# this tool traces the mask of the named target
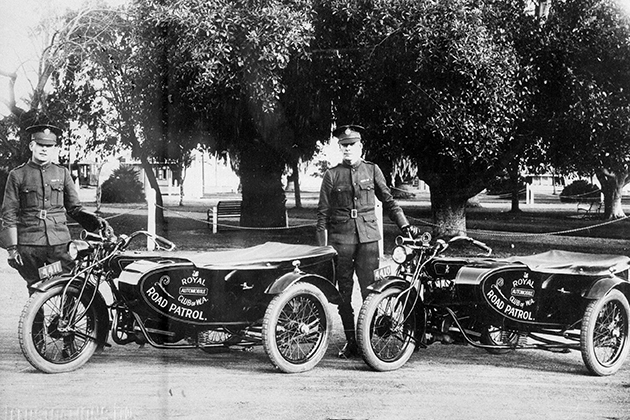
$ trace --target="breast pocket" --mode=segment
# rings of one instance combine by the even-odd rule
[[[63,206],[64,187],[62,183],[58,182],[55,182],[50,184],[51,191],[50,198],[51,202],[51,206],[55,207],[58,206]]]
[[[374,184],[372,180],[367,181],[363,181],[359,183],[361,204],[366,206],[370,206],[370,207],[375,205],[375,201]]]
[[[20,192],[20,203],[21,209],[35,208],[39,207],[38,192],[37,186],[33,185],[29,186],[25,186],[21,187]]]
[[[353,207],[352,203],[353,193],[351,186],[347,185],[341,185],[333,188],[332,191],[331,203],[333,208],[351,208]]]

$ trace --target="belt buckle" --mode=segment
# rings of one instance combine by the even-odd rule
[[[41,209],[39,212],[38,218],[42,220],[45,220],[47,216],[47,210]]]
[[[357,209],[351,209],[350,217],[353,219],[356,219],[358,215],[358,213]]]

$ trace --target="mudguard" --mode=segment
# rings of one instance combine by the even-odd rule
[[[268,294],[279,294],[294,284],[300,281],[306,282],[314,285],[320,289],[331,303],[338,305],[340,302],[340,296],[336,287],[327,279],[319,275],[302,272],[291,272],[283,275],[270,284],[264,292]]]
[[[391,287],[399,287],[405,289],[409,287],[410,283],[402,278],[395,276],[388,276],[384,278],[375,282],[368,286],[368,291],[375,293],[380,293],[387,289]]]
[[[619,289],[630,300],[630,283],[626,280],[624,280],[618,277],[608,277],[597,280],[593,283],[589,289],[585,292],[584,298],[596,300],[604,296],[608,293],[614,288]]]
[[[97,339],[98,349],[101,349],[107,345],[107,339],[111,326],[111,322],[107,305],[100,291],[97,291],[95,295],[93,304],[95,307],[99,321],[99,331],[97,331]],[[30,288],[31,290],[37,292],[45,292],[50,289],[57,286],[62,286],[71,281],[72,277],[63,275],[40,281],[34,284]],[[90,295],[94,290],[94,286],[89,283],[86,286],[86,290]]]

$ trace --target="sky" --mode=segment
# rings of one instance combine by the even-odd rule
[[[37,34],[37,24],[47,18],[52,18],[60,16],[69,9],[76,10],[84,4],[86,0],[0,0],[0,71],[18,73],[16,89],[18,99],[27,92],[32,91],[30,84],[35,83],[39,57],[45,45],[43,36]],[[0,75],[0,99],[8,99],[8,78]],[[0,103],[0,118],[8,114],[8,109],[4,103]],[[117,5],[123,3],[127,0],[106,0],[108,4]],[[25,105],[18,100],[18,104]]]

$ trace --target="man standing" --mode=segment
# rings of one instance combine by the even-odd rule
[[[107,222],[93,214],[85,211],[80,202],[72,177],[67,169],[52,162],[57,141],[61,134],[61,129],[50,125],[36,125],[25,129],[30,136],[29,148],[32,155],[28,162],[12,170],[8,175],[1,212],[2,224],[0,231],[0,244],[8,250],[8,264],[17,270],[26,281],[28,288],[39,280],[39,268],[48,264],[60,261],[65,272],[71,269],[71,260],[67,252],[67,245],[71,238],[66,222],[66,213],[86,229],[92,231],[107,227]]]
[[[355,334],[354,313],[352,305],[353,276],[356,272],[363,299],[368,295],[367,287],[374,281],[374,270],[379,267],[379,251],[378,242],[381,238],[375,211],[375,196],[381,201],[384,209],[403,232],[415,234],[417,229],[410,225],[386,184],[383,173],[376,164],[362,160],[362,144],[361,137],[362,127],[354,125],[339,126],[332,134],[337,138],[343,157],[343,162],[325,172],[320,192],[318,207],[316,232],[318,245],[332,245],[338,253],[336,272],[337,281],[342,300],[338,308],[346,336],[347,342],[338,356],[348,358],[359,354]]]

